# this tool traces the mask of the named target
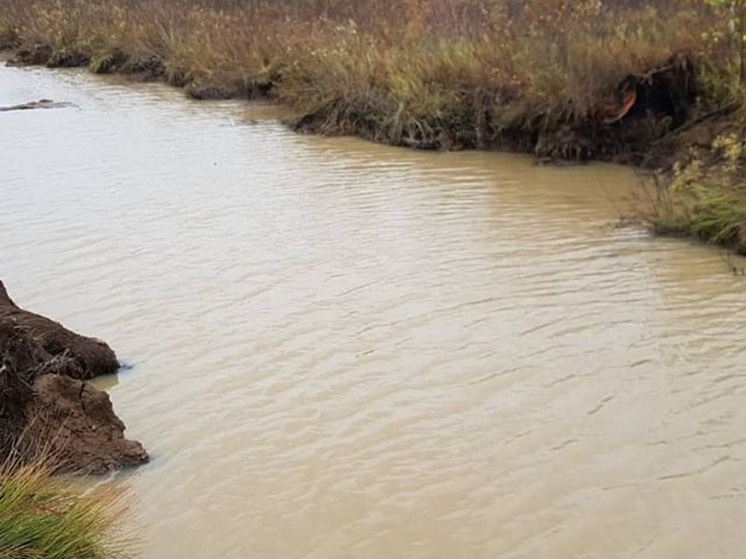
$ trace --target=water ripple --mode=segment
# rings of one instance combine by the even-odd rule
[[[231,102],[197,104],[158,84],[129,85],[72,72],[0,68],[0,106],[46,97],[77,103],[82,110],[1,115],[0,159],[4,194],[0,212],[0,273],[18,302],[109,341],[134,367],[106,384],[131,436],[143,440],[155,461],[121,478],[138,496],[135,514],[144,527],[143,556],[150,558],[175,557],[656,557],[740,557],[745,541],[738,523],[746,512],[743,428],[746,417],[742,332],[744,279],[733,277],[719,252],[677,240],[652,240],[641,231],[610,227],[637,180],[629,169],[600,165],[561,169],[540,168],[523,156],[476,153],[417,153],[344,138],[326,139],[292,135],[280,123],[282,108]]]

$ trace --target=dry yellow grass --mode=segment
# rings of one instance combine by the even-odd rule
[[[315,117],[319,130],[356,132],[392,143],[434,142],[442,134],[473,145],[482,134],[518,124],[547,126],[586,116],[596,100],[630,73],[640,73],[664,64],[675,53],[702,51],[702,34],[716,24],[707,8],[689,0],[672,0],[642,3],[589,0],[320,0],[253,1],[185,0],[0,0],[0,42],[24,49],[51,66],[88,65],[93,71],[134,73],[162,76],[170,83],[183,86],[195,97],[223,97],[273,95]]]
[[[627,149],[644,153],[649,147],[643,143],[627,147],[628,138],[599,118],[599,106],[614,96],[621,81],[668,64],[675,55],[696,63],[697,99],[694,109],[699,115],[729,106],[730,119],[746,121],[743,87],[737,76],[743,54],[733,30],[732,13],[707,0],[0,0],[0,47],[12,47],[29,61],[54,66],[88,66],[94,72],[117,72],[165,80],[198,98],[218,98],[268,96],[294,106],[301,116],[298,129],[334,134],[352,134],[391,144],[427,148],[509,147],[546,155],[583,159],[603,157]],[[652,123],[666,133],[670,122]],[[691,206],[691,191],[687,202],[676,192],[671,195]],[[691,213],[710,206],[694,203]],[[741,207],[739,190],[734,205]]]

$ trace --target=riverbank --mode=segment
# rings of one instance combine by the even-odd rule
[[[654,232],[661,235],[692,237],[708,243],[723,246],[741,254],[746,254],[746,191],[744,154],[746,150],[743,128],[737,121],[722,119],[693,129],[691,138],[683,144],[687,149],[680,154],[665,171],[656,174],[647,188],[647,199],[638,207],[639,215]]]
[[[608,160],[664,170],[670,178],[675,164],[686,166],[691,160],[690,149],[713,121],[727,121],[730,132],[740,136],[741,85],[739,81],[740,45],[732,33],[731,11],[714,9],[708,1],[672,0],[615,2],[548,0],[512,0],[410,1],[278,3],[253,0],[238,4],[212,0],[126,2],[122,0],[83,2],[76,0],[0,0],[0,46],[14,49],[16,64],[45,64],[51,67],[87,66],[92,72],[129,74],[138,79],[162,79],[198,99],[267,97],[293,106],[301,116],[292,125],[299,132],[354,135],[387,144],[428,149],[493,149],[529,152],[544,160]],[[718,243],[729,237],[722,229],[735,227],[731,213],[712,231],[698,228],[702,204],[682,195],[683,189],[665,189],[669,205],[655,208],[652,226],[660,232],[687,233]],[[728,188],[731,205],[742,206],[741,190]],[[746,251],[746,243],[730,241],[735,250]]]

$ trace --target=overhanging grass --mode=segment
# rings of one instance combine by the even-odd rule
[[[724,188],[720,185],[700,186],[696,193],[667,193],[668,200],[660,206],[658,214],[650,221],[653,231],[659,234],[695,237],[708,243],[729,247],[742,254],[746,254],[746,198],[741,191]]]
[[[729,123],[730,132],[722,133],[709,142],[704,142],[704,131],[700,138],[701,145],[689,147],[686,159],[675,164],[672,171],[654,176],[653,182],[645,191],[647,195],[643,203],[638,205],[637,213],[656,234],[693,237],[708,243],[728,247],[742,254],[746,254],[746,183],[744,179],[746,144],[739,124]]]

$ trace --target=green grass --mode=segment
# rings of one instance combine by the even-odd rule
[[[746,197],[742,191],[724,188],[720,185],[701,186],[696,193],[666,193],[667,200],[661,203],[657,213],[650,221],[653,231],[662,235],[687,236],[697,238],[705,242],[730,248],[741,254],[746,254]]]
[[[50,477],[48,469],[42,466],[35,465],[12,469],[7,466],[0,471],[0,559],[107,559],[125,556],[126,542],[115,534],[114,530],[125,512],[121,493],[109,490],[86,491],[79,485],[75,485],[63,479]]]
[[[646,191],[647,195],[643,204],[639,205],[638,213],[656,234],[693,237],[708,243],[727,247],[746,255],[746,163],[746,141],[738,123],[730,123],[731,132],[718,134],[711,142],[695,147],[690,147],[686,160],[675,165],[672,171],[660,174],[653,180],[654,185]]]

